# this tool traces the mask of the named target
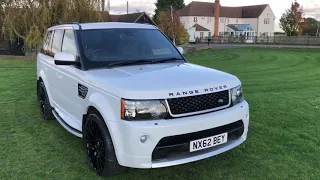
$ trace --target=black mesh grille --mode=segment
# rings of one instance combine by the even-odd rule
[[[171,112],[174,115],[184,114],[189,113],[213,109],[225,106],[229,104],[229,91],[228,90],[224,91],[201,95],[186,97],[177,98],[167,99]]]

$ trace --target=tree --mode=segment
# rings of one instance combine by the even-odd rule
[[[160,12],[165,11],[169,11],[171,9],[171,5],[174,10],[179,10],[185,7],[184,0],[157,0],[157,2],[155,4],[156,7],[154,16],[153,17],[153,21],[158,24],[160,23],[159,18],[159,16]]]
[[[303,15],[303,10],[299,3],[296,1],[292,3],[290,9],[287,9],[285,13],[282,16],[280,20],[280,27],[284,30],[288,37],[289,36],[297,36],[301,35],[302,31]]]
[[[36,48],[42,41],[43,36],[48,27],[67,22],[82,22],[105,21],[107,17],[107,14],[97,10],[101,8],[101,0],[0,0],[0,20],[2,27],[2,32],[6,40],[7,39],[13,39],[18,37],[23,39],[27,48]]]
[[[316,36],[316,34],[318,30],[318,28],[320,24],[320,21],[319,23],[316,19],[312,18],[305,18],[303,24],[303,34],[307,35]]]
[[[160,22],[158,25],[161,31],[165,33],[172,41],[174,38],[178,40],[176,41],[181,44],[186,43],[185,41],[187,40],[188,42],[188,37],[186,39],[186,35],[188,36],[188,34],[182,23],[181,24],[179,16],[176,11],[173,11],[173,21],[172,19],[171,12],[170,10],[168,11],[164,11],[159,13],[159,18]]]

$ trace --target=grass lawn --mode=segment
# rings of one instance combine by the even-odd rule
[[[275,49],[249,48],[245,49],[208,50],[186,55],[189,61],[228,72],[238,76],[243,84],[245,96],[250,105],[250,120],[249,135],[247,141],[239,147],[215,157],[192,163],[167,168],[142,170],[132,169],[126,173],[110,179],[137,179],[141,180],[166,179],[171,180],[178,179],[203,179],[207,180],[220,179],[319,179],[320,175],[320,51],[316,49]],[[66,131],[55,121],[42,121],[36,99],[36,73],[35,62],[12,61],[0,60],[0,179],[69,179],[98,179],[94,172],[88,169],[84,151],[81,140]]]

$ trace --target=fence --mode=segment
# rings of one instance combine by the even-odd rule
[[[284,45],[305,45],[316,46],[320,46],[320,37],[310,36],[299,36],[295,37],[289,36],[219,36],[218,41],[212,42],[213,41],[209,39],[210,43],[231,44],[244,44],[248,43],[255,44],[263,44]],[[208,43],[208,38],[197,39],[197,43]]]

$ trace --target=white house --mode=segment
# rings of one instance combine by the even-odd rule
[[[226,7],[220,5],[220,0],[216,0],[215,3],[205,2],[201,2],[193,1],[184,8],[179,11],[180,20],[184,25],[187,30],[192,27],[196,27],[196,32],[195,36],[203,38],[214,35],[214,27],[218,25],[218,35],[230,34],[238,35],[242,34],[248,36],[274,36],[275,22],[275,16],[271,8],[268,4],[260,5],[247,6],[235,7]],[[247,27],[243,30],[239,30],[238,27]],[[216,18],[219,22],[215,22]],[[214,15],[217,14],[217,19]]]

